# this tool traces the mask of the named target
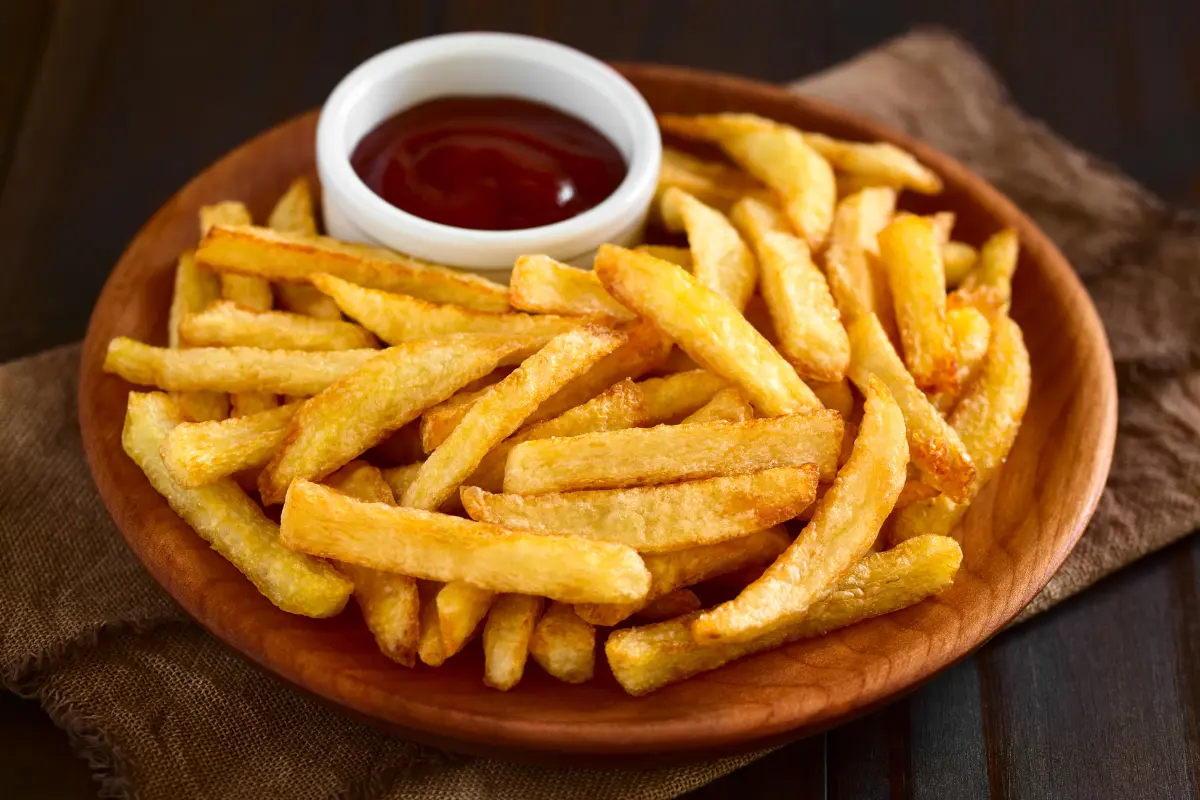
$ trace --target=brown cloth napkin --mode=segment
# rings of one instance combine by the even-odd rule
[[[94,768],[104,796],[147,798],[540,798],[669,798],[704,784],[754,759],[754,754],[678,768],[636,772],[531,767],[452,755],[384,735],[317,704],[240,660],[196,626],[143,571],[125,546],[97,496],[83,459],[76,419],[77,345],[0,366],[0,678],[6,688],[38,699]],[[977,169],[1032,215],[1065,252],[1085,281],[1108,328],[1120,380],[1120,427],[1112,475],[1091,527],[1061,571],[1024,613],[1037,613],[1131,561],[1188,533],[1200,524],[1200,310],[1200,217],[1170,209],[1116,170],[1076,150],[1013,108],[997,79],[975,54],[946,33],[918,32],[797,85],[797,90],[839,103],[924,139]]]

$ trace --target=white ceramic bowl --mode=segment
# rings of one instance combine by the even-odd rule
[[[560,260],[589,266],[596,247],[605,242],[631,244],[639,240],[656,186],[661,157],[661,140],[652,110],[633,86],[609,66],[572,48],[532,37],[494,33],[462,33],[422,39],[387,50],[360,65],[340,82],[324,105],[318,125],[316,151],[326,229],[336,238],[384,246],[431,261],[472,270],[496,279],[505,279],[517,255],[542,252]],[[359,141],[385,119],[423,101],[449,95],[512,96],[544,103],[581,119],[608,137],[626,160],[629,171],[617,190],[600,204],[571,219],[541,227],[507,231],[470,230],[434,223],[396,208],[374,193],[354,172],[349,159]]]

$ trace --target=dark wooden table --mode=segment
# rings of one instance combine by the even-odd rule
[[[1089,0],[947,0],[802,3],[794,0],[701,2],[409,1],[347,2],[175,0],[0,1],[0,361],[80,338],[97,291],[130,235],[181,183],[245,138],[322,101],[341,75],[370,54],[415,37],[464,28],[518,31],[557,39],[603,58],[673,62],[781,81],[820,69],[926,21],[951,26],[975,44],[1001,72],[1019,103],[1073,141],[1111,160],[1173,202],[1194,203],[1200,195],[1200,7],[1196,0],[1093,2]],[[780,751],[691,795],[696,798],[1189,798],[1200,790],[1200,537],[1151,557],[1027,625],[1001,635],[975,656],[885,710]],[[96,792],[65,739],[31,703],[0,693],[0,797],[89,798]]]

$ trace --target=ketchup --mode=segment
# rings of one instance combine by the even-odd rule
[[[509,97],[453,96],[425,102],[388,118],[361,140],[350,159],[355,172],[378,195],[395,207],[428,220],[456,227],[483,230],[511,230],[543,226],[571,218],[600,203],[617,189],[628,169],[619,151],[606,137],[582,121],[546,105]]]

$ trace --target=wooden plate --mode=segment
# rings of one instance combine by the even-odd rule
[[[973,651],[1009,621],[1049,580],[1077,541],[1097,503],[1109,469],[1115,433],[1116,391],[1110,352],[1097,314],[1068,263],[1034,224],[991,186],[942,153],[843,111],[761,83],[665,66],[622,67],[658,112],[750,111],[840,137],[898,142],[943,176],[948,188],[934,203],[958,213],[957,235],[975,243],[1004,225],[1018,229],[1023,247],[1012,313],[1025,332],[1033,364],[1033,390],[1025,422],[1008,463],[968,513],[961,533],[966,557],[955,584],[944,595],[903,611],[737,663],[636,700],[624,694],[608,673],[581,687],[549,680],[532,662],[520,687],[505,694],[482,685],[482,659],[477,647],[439,669],[399,667],[380,655],[353,606],[337,619],[319,622],[278,611],[173,513],[121,450],[120,435],[129,384],[100,371],[106,343],[117,334],[163,343],[175,258],[197,240],[197,210],[202,204],[240,198],[260,220],[295,175],[312,172],[316,113],[306,114],[254,139],[211,166],[174,196],[134,238],[110,277],[93,312],[84,350],[80,386],[80,421],[88,459],[102,497],[123,535],[150,573],[211,633],[277,676],[363,718],[415,738],[471,752],[524,758],[578,756],[616,761],[745,749],[809,733],[887,701]]]

